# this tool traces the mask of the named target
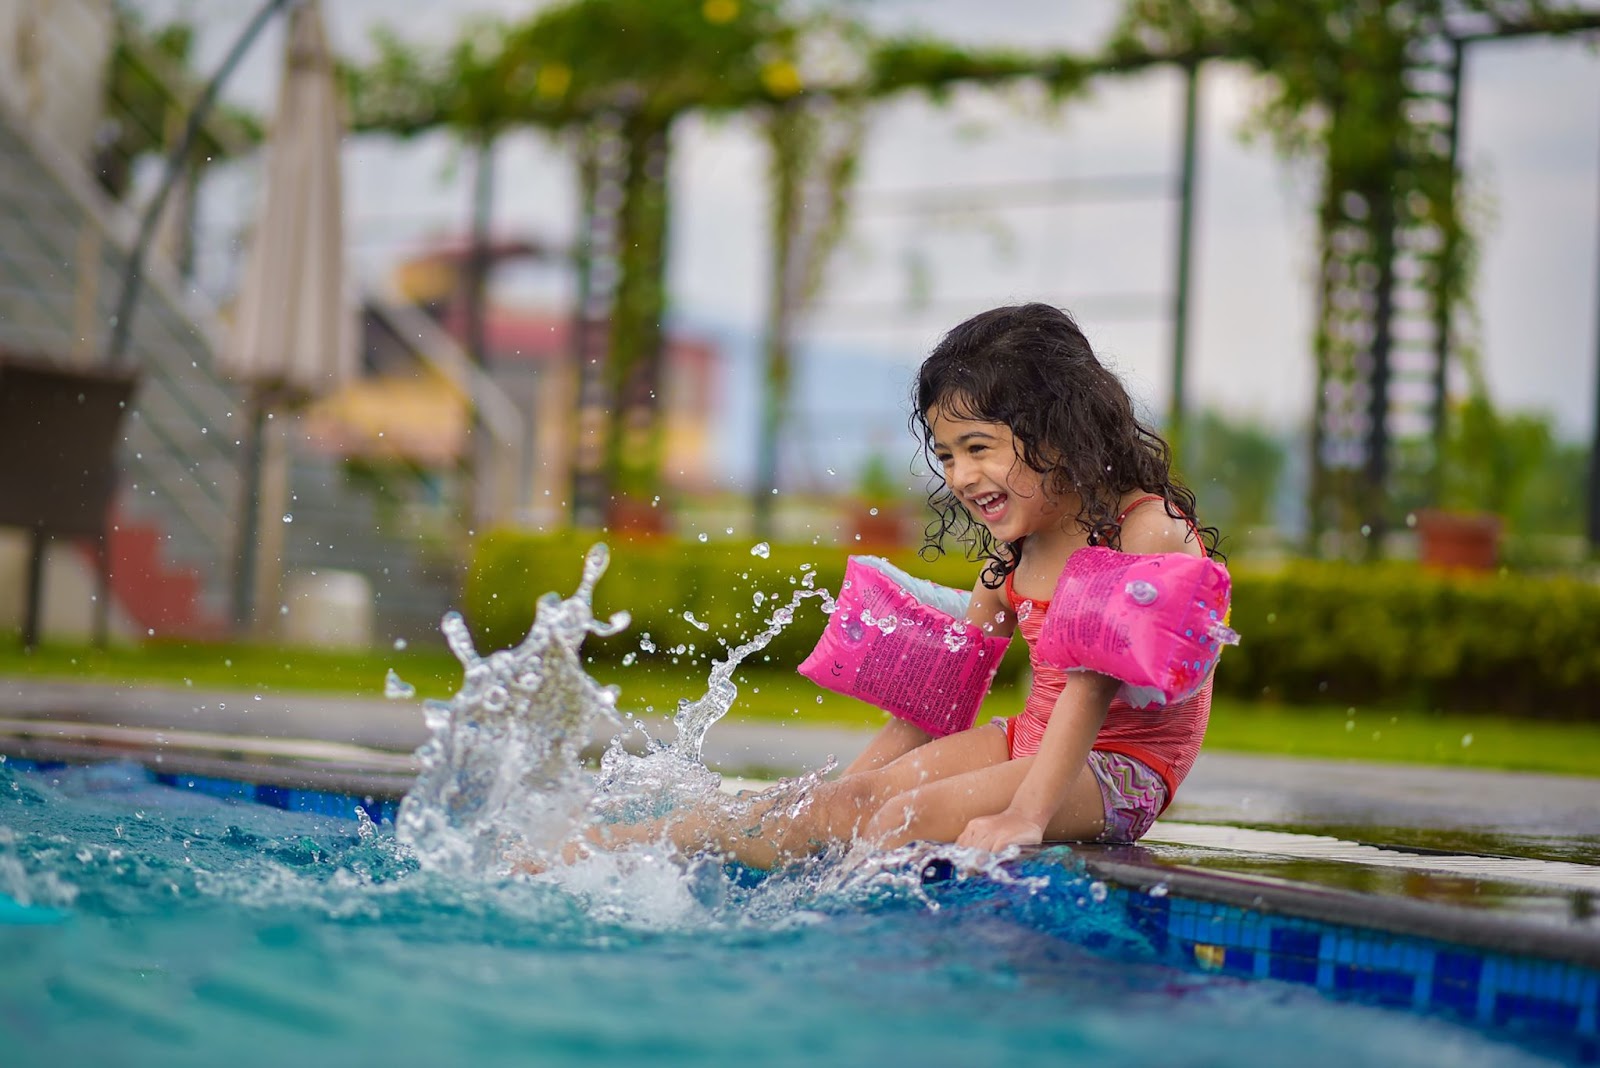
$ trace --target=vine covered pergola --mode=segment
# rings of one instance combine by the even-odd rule
[[[1568,34],[1600,29],[1598,14],[1545,0],[1130,0],[1112,37],[1097,55],[964,48],[934,39],[879,38],[835,10],[795,12],[780,0],[573,0],[511,25],[476,23],[453,46],[428,53],[383,36],[374,62],[348,73],[354,129],[405,135],[446,128],[480,149],[483,176],[494,139],[511,128],[540,128],[569,142],[577,161],[583,205],[575,259],[580,286],[576,347],[580,384],[574,519],[596,527],[657,485],[663,444],[658,405],[673,124],[691,112],[741,112],[760,118],[770,150],[773,257],[756,514],[762,525],[776,480],[776,441],[782,425],[792,339],[846,217],[864,108],[897,94],[919,90],[939,99],[954,87],[1032,80],[1064,100],[1096,79],[1172,64],[1189,72],[1188,141],[1192,145],[1195,74],[1207,61],[1231,61],[1255,71],[1270,87],[1259,121],[1284,151],[1320,163],[1318,303],[1310,513],[1314,549],[1331,532],[1341,553],[1379,553],[1383,533],[1414,508],[1437,499],[1449,375],[1457,364],[1475,379],[1475,351],[1459,320],[1470,297],[1474,241],[1462,212],[1457,144],[1462,56],[1474,41],[1529,34]],[[1175,436],[1183,415],[1183,294],[1188,242],[1180,240],[1172,422]],[[1189,213],[1191,151],[1185,161],[1183,219]],[[818,51],[833,56],[829,76],[813,72]],[[487,213],[487,180],[481,180],[479,233]]]

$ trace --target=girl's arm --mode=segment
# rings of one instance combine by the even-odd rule
[[[995,852],[1010,845],[1036,845],[1042,843],[1048,825],[1066,799],[1078,775],[1087,773],[1087,757],[1120,684],[1115,678],[1086,671],[1072,671],[1054,705],[1038,751],[1007,809],[999,814],[972,819],[957,840],[958,845]]]
[[[931,736],[919,728],[892,716],[862,752],[843,770],[845,776],[882,767],[931,740]],[[993,590],[986,588],[980,579],[975,585],[965,618],[970,623],[982,628],[984,633],[1003,637],[1012,634],[1015,624],[1007,608],[1003,589]]]

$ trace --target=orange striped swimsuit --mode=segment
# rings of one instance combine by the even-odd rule
[[[1092,747],[1095,752],[1131,757],[1158,775],[1165,789],[1160,808],[1164,808],[1196,761],[1208,722],[1213,685],[1209,679],[1196,694],[1170,705],[1138,709],[1119,697],[1113,699]],[[1050,602],[1018,597],[1009,573],[1004,589],[1019,632],[1028,645],[1033,682],[1022,713],[1005,723],[1009,754],[1013,759],[1036,754],[1055,702],[1064,688],[1067,671],[1041,662],[1034,652]],[[1116,518],[1119,526],[1134,508],[1161,497],[1151,495],[1138,499]]]

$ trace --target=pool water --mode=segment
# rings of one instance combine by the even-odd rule
[[[1157,948],[1061,850],[978,878],[924,886],[921,858],[908,852],[867,862],[826,858],[763,878],[708,863],[685,865],[649,851],[597,859],[535,879],[425,869],[387,825],[295,812],[170,788],[137,764],[24,771],[13,761],[0,769],[0,1065],[352,1064],[833,1063],[997,1064],[1007,1060],[1205,1065],[1524,1065],[1580,1059],[1590,1052],[1376,1005],[1332,1000],[1298,984],[1205,973]]]

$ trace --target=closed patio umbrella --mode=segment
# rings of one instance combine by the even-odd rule
[[[356,322],[346,288],[342,224],[340,147],[342,124],[334,67],[318,0],[299,0],[291,10],[277,105],[267,140],[263,205],[255,225],[236,306],[232,333],[218,360],[226,374],[250,384],[239,539],[235,555],[234,622],[243,628],[252,618],[258,568],[278,565],[270,551],[257,558],[259,518],[262,512],[264,428],[269,410],[289,407],[334,388],[355,372]],[[285,482],[281,472],[266,483],[280,488]]]

